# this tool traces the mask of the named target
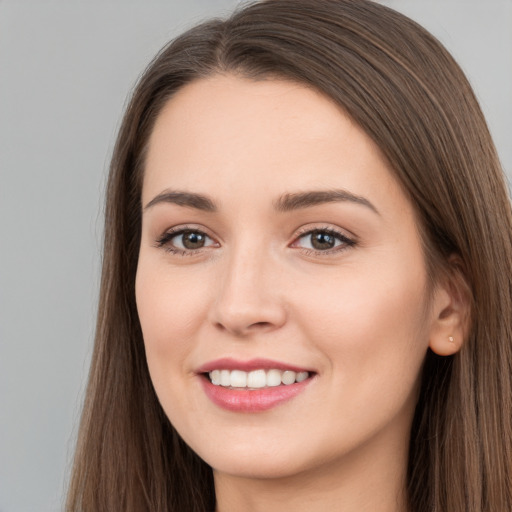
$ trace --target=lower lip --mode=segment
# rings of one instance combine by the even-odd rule
[[[201,380],[205,393],[212,402],[223,409],[236,412],[246,412],[250,413],[266,411],[290,400],[302,392],[309,384],[312,381],[311,377],[299,383],[250,390],[242,388],[238,389],[231,389],[218,385],[214,385],[205,377],[201,375]]]

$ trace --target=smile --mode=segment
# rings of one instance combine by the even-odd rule
[[[253,359],[249,361],[242,361],[229,358],[221,358],[206,364],[195,370],[205,394],[213,404],[225,410],[240,413],[254,413],[263,412],[276,407],[289,401],[306,391],[308,387],[318,380],[318,372],[309,369],[269,359]]]
[[[305,380],[311,375],[306,371],[297,372],[292,370],[268,369],[270,370],[258,369],[249,372],[241,370],[216,369],[208,373],[210,381],[213,385],[236,389],[259,389],[284,385],[288,386]]]

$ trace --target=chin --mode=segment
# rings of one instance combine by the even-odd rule
[[[217,436],[212,437],[212,443],[205,445],[203,437],[197,444],[191,439],[184,439],[192,450],[216,472],[244,478],[266,479],[271,478],[284,478],[303,471],[308,467],[307,454],[302,451],[304,457],[299,457],[303,443],[290,443],[284,446],[282,438],[277,442],[270,442],[266,439],[258,439],[248,433],[244,436],[229,436],[221,439]]]
[[[213,469],[214,473],[224,474],[239,478],[260,480],[265,479],[285,479],[315,472],[325,465],[331,467],[344,458],[342,446],[336,451],[314,443],[303,438],[293,439],[292,435],[288,435],[288,443],[284,438],[277,435],[270,442],[271,436],[261,440],[249,434],[242,439],[240,437],[226,438],[224,442],[217,438],[217,443],[207,446],[199,444],[192,447],[199,457],[207,463]]]
[[[290,455],[286,460],[269,460],[268,457],[261,457],[253,456],[245,460],[232,460],[232,459],[217,461],[211,461],[215,464],[210,464],[213,469],[214,473],[221,473],[230,475],[237,478],[261,480],[268,479],[285,479],[304,472],[306,468],[301,466],[300,462]],[[293,460],[293,467],[289,464]]]

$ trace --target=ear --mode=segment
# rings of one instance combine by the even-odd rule
[[[434,294],[431,306],[431,315],[432,320],[430,333],[429,346],[433,352],[441,356],[448,356],[456,353],[460,350],[469,331],[471,307],[471,293],[458,258],[452,257],[449,261],[450,267],[449,271],[437,285]]]

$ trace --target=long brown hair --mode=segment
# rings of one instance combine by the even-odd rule
[[[367,0],[272,0],[252,4],[238,10],[227,20],[214,20],[193,28],[165,47],[149,66],[135,90],[124,117],[113,156],[107,192],[103,270],[95,346],[67,504],[67,511],[202,512],[215,509],[212,471],[181,440],[161,409],[150,380],[135,303],[134,285],[141,229],[141,182],[148,139],[161,108],[178,89],[193,81],[217,73],[231,73],[255,79],[283,78],[311,86],[337,102],[379,146],[417,212],[428,268],[433,282],[443,273],[462,272],[471,296],[471,323],[463,348],[455,356],[439,357],[429,352],[424,366],[422,386],[411,433],[407,489],[411,512],[492,512],[512,510],[512,218],[509,198],[500,164],[479,105],[462,71],[439,42],[417,24],[393,10]]]

